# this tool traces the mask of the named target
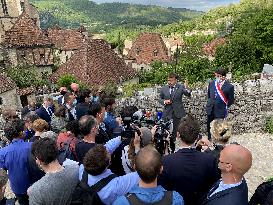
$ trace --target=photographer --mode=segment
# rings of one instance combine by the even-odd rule
[[[231,126],[226,120],[220,119],[216,119],[211,122],[210,127],[211,127],[210,131],[212,138],[212,142],[209,141],[206,137],[202,137],[197,143],[196,149],[200,151],[207,152],[211,153],[212,154],[216,157],[217,161],[219,159],[220,153],[228,143],[229,139],[231,136]]]
[[[134,171],[135,157],[141,148],[147,145],[152,143],[154,133],[156,128],[154,128],[151,130],[146,127],[141,127],[143,128],[139,128],[140,134],[139,132],[135,132],[135,137],[131,139],[130,144],[124,147],[124,148],[122,151],[122,158],[121,156],[122,161],[122,165],[125,173],[127,174]]]
[[[121,126],[122,121],[121,118],[115,116],[114,113],[116,107],[116,103],[114,98],[106,98],[104,101],[105,108],[106,114],[105,112],[105,117],[103,122],[104,122],[106,129],[106,131],[111,138],[116,137],[120,135],[122,131]]]
[[[104,144],[111,139],[110,136],[112,135],[108,135],[107,131],[106,133],[106,128],[104,122],[103,124],[103,120],[105,115],[105,108],[103,104],[102,103],[98,103],[94,102],[89,107],[88,114],[93,116],[94,118],[95,116],[96,121],[99,126],[98,128],[98,132],[96,136],[96,143],[99,144]]]

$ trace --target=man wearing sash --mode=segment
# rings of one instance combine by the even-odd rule
[[[210,128],[210,123],[215,119],[224,119],[226,118],[228,113],[228,109],[234,102],[234,87],[231,83],[226,80],[226,75],[227,73],[225,69],[221,68],[219,68],[215,73],[215,80],[214,80],[209,83],[208,90],[208,99],[206,108],[207,116],[207,127],[208,137],[209,141],[211,139]]]

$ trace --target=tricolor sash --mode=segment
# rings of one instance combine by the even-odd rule
[[[225,118],[227,117],[228,107],[228,101],[221,88],[219,83],[215,80],[214,81],[214,89],[217,96],[221,98],[220,99],[224,102],[226,106],[225,107]]]

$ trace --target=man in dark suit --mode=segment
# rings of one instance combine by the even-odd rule
[[[252,163],[252,157],[251,152],[247,149],[240,145],[231,144],[225,147],[222,151],[220,155],[219,162],[218,166],[221,171],[221,178],[213,187],[208,193],[204,201],[203,200],[203,205],[248,205],[248,190],[246,182],[243,176],[251,167]]]
[[[76,100],[74,95],[71,93],[69,92],[65,94],[64,99],[65,112],[66,120],[68,121],[72,121],[77,119],[75,105],[76,107],[77,101],[78,100]]]
[[[47,96],[45,96],[43,100],[43,102],[42,106],[35,111],[38,116],[42,119],[45,120],[50,126],[52,114],[54,113],[53,103],[53,99],[51,97]]]
[[[84,89],[82,90],[79,91],[78,99],[79,97],[79,102],[77,102],[77,104],[75,108],[76,112],[76,116],[78,120],[79,119],[83,116],[88,114],[88,112],[90,104],[90,95],[91,91],[87,89]]]
[[[32,111],[34,112],[37,108],[36,103],[34,101],[30,101],[29,104],[21,109],[21,117],[23,120],[25,116]]]
[[[182,96],[185,95],[189,97],[191,96],[191,91],[188,87],[188,83],[185,81],[184,85],[178,83],[178,77],[176,74],[172,73],[168,75],[168,85],[162,87],[160,94],[160,98],[159,101],[163,106],[164,104],[163,116],[162,116],[164,120],[173,120],[173,135],[171,141],[171,148],[174,152],[174,143],[176,136],[177,128],[180,121],[182,117],[186,116],[185,110],[183,105]]]
[[[163,159],[163,171],[159,178],[159,184],[163,186],[166,190],[173,190],[179,192],[183,197],[186,205],[199,205],[204,196],[209,190],[212,185],[220,178],[219,172],[217,168],[216,158],[212,155],[208,153],[203,153],[198,151],[194,148],[194,144],[197,139],[199,135],[200,129],[198,122],[191,117],[187,117],[182,119],[179,125],[177,135],[177,140],[180,144],[178,152],[165,156]]]
[[[227,73],[225,69],[221,68],[219,68],[215,73],[216,80],[210,82],[208,88],[208,98],[206,107],[207,117],[207,125],[208,139],[211,139],[210,128],[210,123],[215,119],[222,119],[226,118],[228,113],[228,109],[234,102],[234,87],[231,83],[226,80],[226,75]]]
[[[59,105],[64,105],[64,96],[67,92],[67,88],[65,87],[61,87],[59,90],[61,95],[59,96],[57,100]]]

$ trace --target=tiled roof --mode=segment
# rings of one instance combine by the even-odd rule
[[[7,76],[4,72],[0,71],[0,93],[3,93],[13,89],[16,88],[16,84],[11,78]]]
[[[50,45],[52,44],[49,39],[43,32],[29,16],[26,12],[23,12],[10,30],[6,32],[5,38],[4,45],[8,47],[22,47],[37,46],[35,45],[42,46]]]
[[[36,91],[34,87],[29,87],[25,88],[22,88],[18,90],[18,94],[21,96],[22,95],[28,95],[34,93]]]
[[[120,82],[121,75],[123,80],[124,81],[133,78],[136,74],[135,70],[127,66],[123,60],[111,49],[109,44],[103,40],[97,39],[88,39],[81,50],[76,51],[68,61],[60,66],[60,67],[51,77],[52,80],[55,81],[61,76],[65,74],[71,74],[75,76],[79,80],[91,86],[96,86],[105,85],[108,83],[112,83],[116,84]]]
[[[135,59],[136,63],[139,64],[143,63],[145,64],[149,64],[153,61],[161,61],[166,62],[170,61],[170,59],[168,55],[168,50],[163,40],[160,35],[161,34],[151,33],[142,33],[136,40],[133,44],[127,56],[130,59]]]
[[[80,31],[68,29],[62,29],[59,27],[55,26],[47,31],[48,32],[48,36],[56,48],[67,51],[68,50],[77,50],[83,47],[83,44],[85,40],[83,35]]]
[[[213,40],[209,43],[208,44],[204,44],[202,49],[205,54],[205,55],[210,56],[215,56],[216,50],[216,48],[220,45],[226,44],[224,43],[226,42],[225,38],[218,38]]]

